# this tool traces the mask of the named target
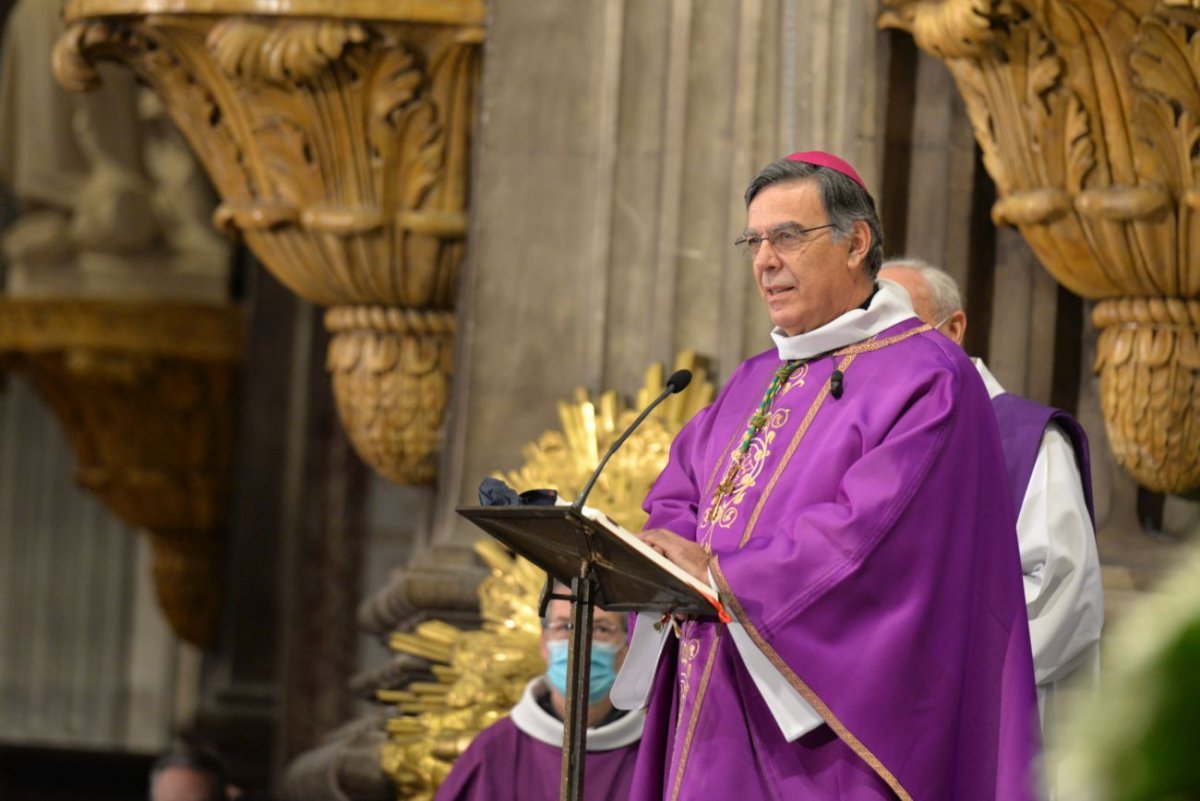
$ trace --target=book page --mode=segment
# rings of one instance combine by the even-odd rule
[[[599,524],[649,560],[692,588],[711,602],[718,611],[722,609],[715,588],[691,575],[632,533],[622,527],[598,509],[585,506],[580,511],[587,518]]]

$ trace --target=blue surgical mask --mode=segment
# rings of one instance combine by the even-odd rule
[[[596,703],[605,697],[615,682],[616,674],[615,658],[620,649],[617,644],[593,641],[591,652],[589,682],[589,703]],[[547,679],[553,687],[565,696],[567,691],[568,640],[551,640],[547,643],[548,655]]]

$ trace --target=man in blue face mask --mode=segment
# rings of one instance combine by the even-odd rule
[[[476,736],[434,796],[437,801],[555,801],[559,798],[568,641],[571,627],[570,602],[556,599],[549,603],[542,633],[542,655],[547,664],[547,673],[532,680],[508,718],[502,719]],[[626,616],[597,609],[594,621],[589,694],[585,798],[624,801],[627,797],[644,720],[644,711],[625,712],[614,708],[608,695],[627,650]]]

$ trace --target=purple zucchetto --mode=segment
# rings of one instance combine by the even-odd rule
[[[835,155],[824,151],[807,151],[794,153],[785,157],[786,161],[801,162],[831,169],[849,178],[869,192],[864,182],[857,172],[849,163]]]

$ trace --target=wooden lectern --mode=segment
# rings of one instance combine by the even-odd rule
[[[572,626],[568,655],[566,718],[560,794],[561,801],[580,801],[583,791],[591,644],[594,609],[597,605],[608,611],[648,612],[717,618],[721,608],[715,592],[599,512],[587,507],[538,505],[458,507],[458,512],[516,553],[546,571],[551,582],[556,579],[571,588],[570,596],[554,595],[572,601]]]

